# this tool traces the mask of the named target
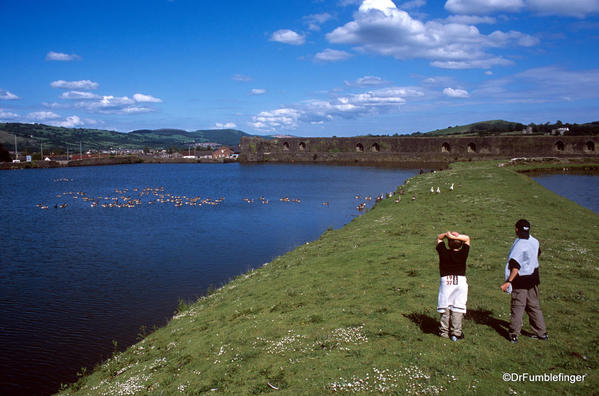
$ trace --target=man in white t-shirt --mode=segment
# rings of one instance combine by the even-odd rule
[[[538,287],[540,283],[538,258],[541,253],[539,241],[530,235],[530,223],[524,219],[520,219],[515,225],[516,238],[510,250],[505,269],[505,281],[500,288],[505,292],[511,293],[511,318],[509,330],[509,341],[516,344],[522,327],[522,319],[524,311],[528,313],[530,326],[534,333],[532,338],[543,340],[548,339],[543,315],[539,304]]]

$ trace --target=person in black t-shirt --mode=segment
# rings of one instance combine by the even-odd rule
[[[456,232],[446,232],[437,236],[437,244],[436,248],[439,258],[440,284],[439,289],[437,310],[440,314],[440,320],[439,333],[440,337],[451,338],[453,342],[463,338],[462,325],[463,317],[466,312],[466,306],[468,290],[468,286],[466,276],[466,261],[468,256],[470,245],[470,236]],[[448,239],[449,248],[446,247],[444,239]]]

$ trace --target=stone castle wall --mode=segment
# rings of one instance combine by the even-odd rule
[[[253,137],[243,137],[240,144],[241,150],[240,161],[247,162],[352,163],[388,163],[409,165],[422,163],[441,164],[455,161],[511,158],[518,157],[555,157],[559,158],[584,157],[599,159],[599,136],[497,136],[493,137],[375,137],[329,138],[283,138],[269,140]]]

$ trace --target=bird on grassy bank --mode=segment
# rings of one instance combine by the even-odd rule
[[[449,189],[451,191],[455,190],[454,189],[454,183],[452,183]]]

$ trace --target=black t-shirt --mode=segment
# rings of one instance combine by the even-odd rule
[[[454,251],[446,247],[444,242],[438,242],[436,249],[439,255],[439,264],[440,276],[443,277],[449,275],[459,275],[466,276],[466,262],[469,251],[469,245],[463,244],[461,249],[457,251]]]
[[[512,289],[527,289],[531,288],[540,284],[539,269],[535,268],[533,274],[523,276],[519,274],[513,279],[512,284]],[[508,264],[508,268],[510,271],[514,268],[520,269],[521,267],[519,263],[515,260],[511,259]]]

